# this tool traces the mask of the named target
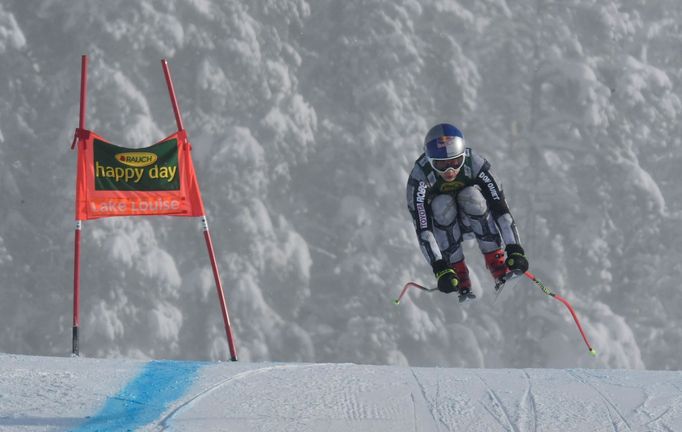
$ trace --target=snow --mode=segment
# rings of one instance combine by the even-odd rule
[[[681,372],[571,369],[459,369],[312,363],[225,363],[42,357],[0,354],[0,431],[60,431],[127,430],[154,431],[358,431],[385,432],[416,431],[560,431],[625,430],[668,431],[682,429],[682,376]]]
[[[2,6],[0,6],[0,54],[5,54],[10,49],[20,49],[25,47],[26,43],[26,38],[16,20],[14,14],[5,12]]]

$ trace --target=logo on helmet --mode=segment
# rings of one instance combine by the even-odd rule
[[[441,136],[437,138],[437,148],[445,148],[449,144],[456,138],[452,136]]]

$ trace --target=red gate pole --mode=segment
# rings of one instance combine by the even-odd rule
[[[169,67],[166,59],[162,59],[161,61],[167,85],[177,125],[179,131],[184,130],[180,113],[179,108],[175,94],[174,87],[171,78]]]
[[[213,246],[205,214],[202,217],[202,227],[211,265],[212,267],[222,314],[230,353],[230,357],[232,361],[237,361],[237,355],[229,317],[226,300],[218,269]],[[161,61],[177,125],[178,131],[183,131],[184,129],[173,85],[167,60],[163,58]]]
[[[74,289],[73,296],[73,318],[72,341],[72,355],[79,356],[79,330],[80,320],[79,316],[80,308],[80,243],[82,223],[81,220],[77,220],[74,236],[74,276],[73,285]],[[87,55],[82,55],[81,74],[80,102],[79,129],[84,130],[86,126],[86,117],[87,73],[88,59]]]
[[[220,303],[230,354],[231,361],[237,361],[237,355],[229,317],[228,313],[226,300],[223,289],[216,260],[213,246],[206,218],[206,216],[202,216],[202,227],[206,244],[210,259],[216,285],[217,292]]]

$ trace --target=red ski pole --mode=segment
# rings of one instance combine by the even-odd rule
[[[409,282],[407,283],[406,283],[401,292],[399,296],[395,301],[394,299],[394,304],[398,305],[405,294],[409,288],[413,287],[428,292],[437,290],[437,288],[428,288],[418,284],[414,282]]]
[[[555,293],[548,288],[546,288],[542,282],[530,272],[528,270],[523,274],[527,277],[540,288],[546,294],[558,300],[564,304],[569,310],[589,351],[594,357],[598,354],[591,346],[589,342],[575,312],[573,308],[567,300],[560,296]]]

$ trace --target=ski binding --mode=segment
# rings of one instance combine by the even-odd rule
[[[496,293],[496,300],[502,290],[507,283],[523,275],[523,272],[517,270],[515,271],[511,271],[503,276],[503,277],[496,281],[494,288]]]

